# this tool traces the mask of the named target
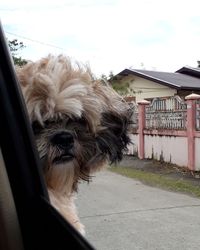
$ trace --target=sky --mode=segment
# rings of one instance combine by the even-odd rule
[[[198,59],[200,61],[200,0],[194,0],[124,0],[26,0],[0,0],[0,16],[6,37],[10,40],[16,38],[24,43],[26,48],[20,51],[19,55],[28,60],[37,60],[49,54],[65,54],[81,62],[89,65],[96,76],[99,76],[103,74],[108,75],[111,70],[115,75],[126,68],[153,70],[173,72],[184,66],[196,67]]]

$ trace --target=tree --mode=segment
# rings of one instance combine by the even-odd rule
[[[100,78],[102,81],[108,81],[108,77],[104,74],[102,74]]]
[[[114,76],[112,71],[111,70],[108,76],[104,74],[101,75],[99,80],[100,80],[102,84],[109,86],[111,86],[111,80],[113,77]]]
[[[123,95],[127,94],[128,84],[121,84],[119,83],[117,78],[114,75],[112,71],[111,70],[108,76],[104,74],[101,75],[100,79],[103,84],[111,86],[113,89],[121,95]]]
[[[122,84],[116,76],[115,77],[113,73],[111,70],[108,76],[107,76],[104,74],[101,75],[101,80],[103,83],[107,83],[109,85],[119,94],[123,96],[127,95],[131,93],[133,94],[134,93],[130,87],[130,83],[129,82],[125,82]]]
[[[100,79],[104,81],[109,81],[113,79],[114,75],[112,71],[111,70],[108,76],[104,74],[101,75]]]
[[[26,64],[27,62],[26,60],[21,58],[21,57],[16,54],[18,54],[17,52],[22,49],[25,48],[25,44],[24,46],[23,42],[19,42],[17,39],[14,39],[10,41],[9,39],[8,44],[15,66],[16,65],[22,66]]]
[[[137,93],[142,93],[141,89],[136,91],[133,87],[132,84],[133,80],[129,80],[122,83],[123,82],[120,82],[119,78],[115,76],[114,75],[112,71],[111,70],[108,76],[107,76],[104,74],[102,74],[100,80],[101,78],[102,83],[109,85],[119,94],[123,96],[127,96],[136,94]]]
[[[197,65],[198,63],[197,67],[200,68],[200,61],[197,61]]]

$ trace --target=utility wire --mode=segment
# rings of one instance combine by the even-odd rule
[[[28,40],[32,42],[34,42],[40,44],[44,46],[47,46],[55,48],[62,50],[64,50],[64,48],[58,47],[58,46],[46,43],[36,40],[23,36],[13,33],[6,31],[5,32],[6,34],[13,35],[20,38]]]

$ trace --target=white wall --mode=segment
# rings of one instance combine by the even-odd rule
[[[121,79],[121,84],[128,82],[129,82],[132,89],[136,92],[135,94],[133,93],[132,95],[136,97],[136,102],[137,102],[143,99],[158,97],[164,97],[173,96],[177,94],[177,91],[174,89],[162,85],[149,80],[144,79],[140,77],[129,75],[130,76],[123,77],[122,81]],[[140,93],[137,92],[142,92]]]
[[[159,161],[162,157],[165,162],[167,162],[175,164],[179,166],[182,166],[187,167],[188,161],[188,147],[187,138],[185,137],[166,136],[150,135],[145,135],[145,158],[154,159]],[[139,138],[138,134],[131,134],[130,137],[133,144],[130,144],[128,148],[129,149],[128,154],[131,155],[138,155],[139,139]],[[195,169],[196,171],[200,171],[200,138],[195,138]]]
[[[187,167],[188,160],[187,147],[187,138],[183,137],[167,136],[149,135],[145,135],[145,158],[152,158],[152,155],[154,159],[159,160],[163,157],[164,162],[168,162],[179,165],[179,166],[183,166]]]
[[[200,170],[200,138],[195,138],[195,170]]]
[[[133,155],[137,156],[138,154],[138,141],[139,137],[138,134],[131,134],[130,137],[132,144],[130,144],[129,143],[128,150],[127,154],[129,155]]]

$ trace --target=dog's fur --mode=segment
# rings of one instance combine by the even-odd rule
[[[62,55],[58,56],[50,56],[35,62],[31,62],[21,68],[16,70],[22,90],[32,125],[40,157],[43,164],[44,174],[51,202],[61,213],[79,232],[84,233],[84,227],[79,220],[74,202],[74,192],[77,191],[77,185],[80,180],[89,181],[91,173],[100,169],[108,162],[113,162],[121,160],[123,152],[129,142],[128,131],[131,116],[129,108],[126,102],[111,88],[102,84],[98,81],[94,79],[89,69],[77,63],[73,64],[69,58]]]

